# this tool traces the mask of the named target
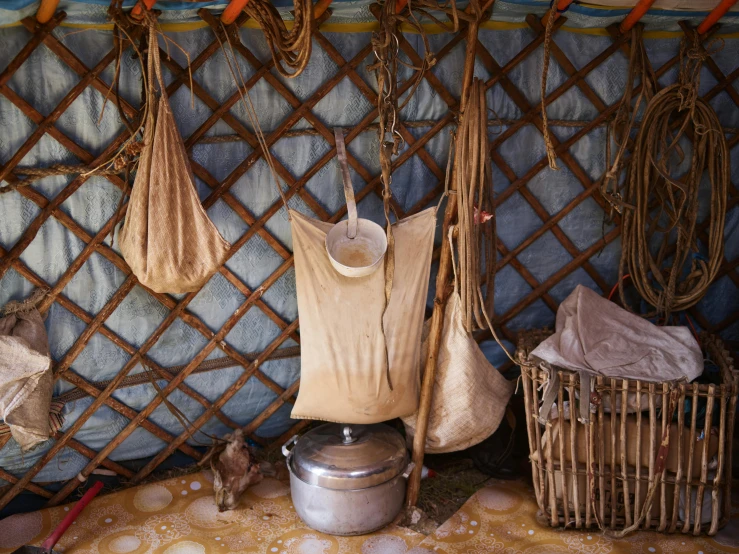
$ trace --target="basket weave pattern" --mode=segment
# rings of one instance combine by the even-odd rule
[[[517,356],[521,366],[533,482],[541,520],[552,527],[579,528],[599,527],[616,531],[631,527],[645,508],[647,491],[656,482],[654,499],[639,528],[671,533],[714,534],[729,520],[731,495],[732,441],[739,384],[739,372],[734,369],[733,360],[718,337],[708,334],[701,335],[705,356],[719,367],[721,384],[652,383],[643,381],[597,377],[591,399],[591,425],[582,424],[574,415],[579,398],[579,374],[555,367],[561,377],[556,404],[545,426],[538,422],[541,390],[549,377],[543,363],[529,356],[534,348],[552,332],[544,330],[520,333]],[[656,473],[658,452],[667,427],[671,438],[663,471]],[[676,410],[662,409],[670,404],[670,395],[676,398]]]

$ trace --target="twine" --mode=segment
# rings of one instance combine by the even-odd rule
[[[541,108],[543,135],[548,162],[550,168],[555,170],[559,169],[556,162],[556,154],[554,145],[551,138],[546,107],[546,90],[547,80],[550,62],[552,34],[555,21],[554,11],[550,11],[549,16],[546,23],[544,41],[544,54],[541,85]]]
[[[6,316],[18,313],[27,313],[35,309],[38,305],[46,296],[50,292],[50,288],[45,287],[35,289],[31,296],[24,300],[20,301],[12,301],[7,303],[2,310],[4,316]]]

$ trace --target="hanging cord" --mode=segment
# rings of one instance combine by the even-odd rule
[[[494,250],[494,220],[483,223],[483,212],[492,214],[492,173],[490,163],[487,127],[487,111],[484,82],[475,78],[470,88],[466,109],[461,118],[456,141],[456,155],[453,176],[457,193],[457,245],[459,253],[459,270],[461,307],[465,329],[469,332],[486,327],[482,312],[486,310],[486,303],[480,301],[477,291],[483,283],[489,286],[493,284],[495,263]],[[483,250],[484,250],[486,270],[483,281]]]
[[[378,136],[380,144],[379,154],[383,187],[383,206],[386,224],[387,249],[385,255],[385,304],[381,321],[383,336],[387,337],[384,316],[388,308],[392,292],[395,270],[395,242],[390,215],[392,208],[392,155],[397,155],[404,139],[396,127],[400,112],[410,100],[421,82],[426,71],[435,64],[435,58],[431,52],[426,33],[409,5],[408,16],[396,14],[396,0],[388,0],[382,6],[378,18],[380,29],[372,37],[373,51],[377,61],[367,68],[376,73],[378,84],[378,111],[379,121]],[[404,62],[399,56],[400,44],[398,34],[400,24],[407,24],[421,35],[424,48],[424,55],[420,67]],[[397,76],[399,64],[408,67],[415,72],[412,85],[403,102],[399,105]],[[385,343],[386,372],[389,388],[393,390],[390,374],[389,351]],[[452,9],[456,14],[456,4],[452,3]]]
[[[312,44],[311,38],[314,21],[312,0],[293,0],[294,12],[294,18],[292,27],[289,31],[279,13],[269,0],[250,0],[245,8],[245,12],[255,21],[259,24],[263,31],[278,73],[287,78],[294,78],[302,73],[310,60]]]
[[[404,141],[400,133],[396,128],[400,112],[409,102],[423,79],[424,74],[437,62],[430,47],[425,29],[417,19],[409,3],[407,16],[396,13],[396,0],[388,0],[382,6],[378,16],[379,30],[373,34],[371,41],[376,62],[366,68],[376,73],[378,84],[378,113],[379,123],[378,136],[381,144],[389,141],[392,146],[391,154],[397,155]],[[418,33],[421,38],[424,50],[421,65],[417,66],[405,61],[399,56],[400,44],[398,36],[400,25],[406,25]],[[412,84],[403,102],[399,104],[397,78],[399,65],[413,70]],[[452,14],[457,14],[456,4],[452,3],[449,9]],[[458,15],[451,15],[454,20],[458,19]]]
[[[456,185],[457,203],[457,225],[450,227],[448,238],[450,242],[451,261],[454,274],[454,286],[459,295],[463,322],[467,332],[487,328],[506,355],[513,363],[517,363],[499,338],[492,323],[495,268],[495,220],[494,215],[485,223],[483,213],[493,214],[493,201],[492,175],[488,144],[486,92],[484,82],[475,78],[471,85],[465,111],[461,118],[455,141],[454,169],[452,173]],[[485,254],[486,278],[482,279],[482,250]],[[453,236],[457,237],[458,264],[454,254]],[[487,290],[487,300],[482,291],[483,281]],[[451,152],[447,169],[447,175],[452,162]]]
[[[171,402],[163,392],[156,379],[151,368],[142,361],[141,365],[151,384],[169,412],[175,417],[188,435],[188,438],[197,444],[203,446],[213,446],[227,441],[209,434],[201,429],[196,427],[193,422],[189,419],[185,413]],[[194,436],[195,433],[199,433],[212,440],[212,444],[200,442]]]
[[[628,273],[641,297],[656,309],[645,316],[664,315],[667,321],[672,312],[684,310],[696,304],[704,295],[717,274],[723,257],[723,237],[727,206],[729,175],[729,153],[724,132],[713,108],[698,95],[701,68],[705,59],[720,49],[722,44],[709,45],[709,50],[704,49],[696,32],[681,42],[678,82],[665,88],[653,97],[646,108],[637,137],[626,194],[626,202],[635,206],[634,210],[626,210],[622,222],[622,253],[619,271],[619,290],[623,306],[628,307],[624,295],[623,276]],[[703,174],[707,173],[711,188],[708,239],[705,243],[707,256],[700,254],[696,226],[699,208],[699,188]],[[674,176],[686,158],[681,143],[691,139],[689,171],[680,177]]]
[[[638,24],[631,28],[630,55],[625,91],[613,120],[608,126],[606,142],[606,163],[611,165],[604,175],[600,187],[601,194],[611,207],[610,219],[613,220],[614,212],[621,214],[625,208],[634,209],[633,205],[624,202],[620,191],[619,183],[622,172],[628,173],[629,163],[624,157],[630,137],[642,104],[647,104],[652,99],[658,86],[657,79],[647,55],[643,39],[643,24]],[[636,86],[637,76],[641,87],[634,102],[633,93]],[[611,163],[611,142],[616,145],[616,154]]]
[[[236,27],[230,25],[228,30],[221,22],[220,24],[230,51],[230,58],[217,31],[215,34],[220,46],[223,51],[226,62],[240,96],[242,102],[256,135],[259,144],[263,152],[264,158],[268,165],[272,174],[276,187],[287,213],[288,220],[290,220],[289,206],[278,176],[271,153],[258,120],[258,116],[252,101],[244,78],[237,60],[229,34],[229,31],[236,32]],[[241,82],[240,86],[236,75],[237,71]],[[240,40],[237,36],[233,38]],[[236,69],[234,72],[234,65]]]
[[[546,89],[551,53],[551,45],[554,25],[556,19],[555,14],[561,14],[568,10],[569,6],[561,11],[555,6],[556,0],[550,1],[550,8],[545,28],[545,34],[543,43],[544,51],[541,85],[541,110],[543,134],[549,167],[555,170],[559,169],[556,162],[556,155],[550,132],[546,107]]]

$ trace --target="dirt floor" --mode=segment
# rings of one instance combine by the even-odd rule
[[[440,525],[450,518],[473,494],[483,487],[490,480],[489,476],[477,470],[469,458],[455,458],[438,460],[433,456],[427,456],[426,464],[436,472],[436,476],[424,479],[420,490],[418,506],[428,517]]]

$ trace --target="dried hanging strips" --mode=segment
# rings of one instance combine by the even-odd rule
[[[460,307],[465,328],[469,333],[486,325],[482,310],[492,316],[492,308],[495,264],[495,220],[484,222],[484,213],[492,214],[492,178],[487,131],[487,110],[484,83],[476,78],[471,85],[466,108],[461,120],[456,139],[456,154],[454,170],[455,189],[457,193],[457,247],[459,255]],[[487,297],[484,304],[478,291],[484,283],[487,288]],[[486,274],[481,281],[483,270]],[[483,250],[485,263],[483,268]]]
[[[294,78],[301,74],[310,60],[312,43],[311,38],[314,21],[312,0],[293,0],[294,10],[294,20],[289,30],[279,13],[274,7],[269,0],[252,0],[245,6],[245,12],[260,25],[263,31],[277,70],[283,77]]]
[[[622,254],[619,272],[619,285],[622,302],[626,306],[623,287],[624,275],[628,272],[641,297],[655,309],[649,315],[663,314],[667,318],[673,312],[687,309],[699,302],[718,272],[723,256],[723,237],[726,214],[729,177],[729,153],[723,129],[712,107],[698,95],[701,68],[705,59],[714,52],[705,49],[694,30],[692,36],[681,42],[681,64],[677,82],[654,95],[646,108],[637,137],[626,194],[626,202],[635,208],[625,210],[622,225]],[[707,238],[703,241],[707,251],[705,257],[700,251],[697,225],[700,181],[707,172],[711,188]],[[689,140],[690,160],[689,170],[682,175],[679,168],[685,160],[685,148]]]

